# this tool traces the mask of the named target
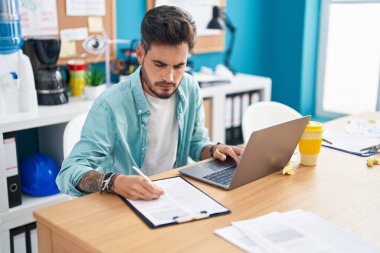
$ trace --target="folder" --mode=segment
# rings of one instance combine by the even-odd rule
[[[22,198],[20,180],[18,170],[17,156],[16,143],[16,133],[5,133],[3,142],[4,146],[5,168],[5,173],[7,182],[8,202],[9,208],[11,208],[22,204]]]
[[[27,234],[27,238],[28,252],[34,253],[38,253],[38,245],[37,234],[36,223],[34,222],[27,225],[26,226]]]
[[[232,108],[232,96],[227,96],[226,101],[226,105],[225,124],[225,135],[226,133],[225,139],[225,143],[227,144],[231,144],[232,138],[232,113],[233,115]]]
[[[242,99],[241,94],[235,94],[233,98],[233,113],[232,132],[232,138],[233,140],[231,144],[234,145],[241,144],[243,143],[242,136],[241,124],[242,108]]]
[[[250,98],[250,104],[254,104],[260,101],[260,96],[259,91],[255,91],[251,93]]]
[[[172,225],[217,216],[230,213],[230,211],[186,180],[181,177],[177,176],[169,178],[157,180],[153,182],[163,189],[165,193],[159,199],[147,201],[145,200],[131,200],[121,197],[124,202],[151,228],[155,228]]]
[[[22,226],[10,230],[10,243],[11,253],[26,253],[27,251],[27,243],[26,226]]]
[[[242,97],[242,112],[241,119],[242,119],[246,111],[250,104],[250,94],[247,92],[243,94]]]

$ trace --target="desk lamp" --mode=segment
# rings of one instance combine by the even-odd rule
[[[224,11],[220,11],[222,10],[217,6],[213,7],[212,17],[211,21],[208,23],[207,28],[210,29],[217,29],[221,30],[225,28],[225,27],[229,30],[231,34],[229,44],[226,53],[225,58],[224,65],[234,73],[235,73],[230,67],[230,60],[235,39],[235,35],[236,29],[229,18]]]

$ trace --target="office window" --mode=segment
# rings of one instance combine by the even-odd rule
[[[380,0],[372,1],[351,1],[323,0],[321,10],[320,31],[317,85],[317,106],[316,110],[317,116],[332,118],[338,116],[346,114],[359,113],[365,111],[380,109],[379,97],[380,71]]]

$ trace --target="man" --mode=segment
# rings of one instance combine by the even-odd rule
[[[176,7],[162,5],[147,12],[141,24],[142,44],[137,47],[137,57],[141,66],[125,81],[111,87],[95,101],[89,113],[82,131],[80,140],[74,147],[68,158],[65,159],[56,181],[61,192],[77,196],[98,191],[113,192],[130,199],[140,199],[149,200],[158,198],[163,194],[163,190],[136,174],[132,167],[137,166],[147,175],[155,174],[171,168],[186,165],[189,156],[196,161],[213,157],[224,161],[229,155],[238,162],[244,148],[219,144],[211,145],[207,131],[204,127],[204,113],[203,102],[197,82],[189,75],[184,73],[189,52],[194,46],[196,34],[196,28],[189,14]]]

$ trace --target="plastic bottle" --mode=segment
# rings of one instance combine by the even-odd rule
[[[24,41],[21,32],[20,18],[19,11],[18,0],[1,0],[0,3],[0,54],[10,54],[15,52],[19,50],[22,46]]]
[[[81,96],[83,93],[83,91],[85,83],[85,62],[82,60],[69,60],[68,62],[69,76],[69,81],[70,91],[72,96]]]

